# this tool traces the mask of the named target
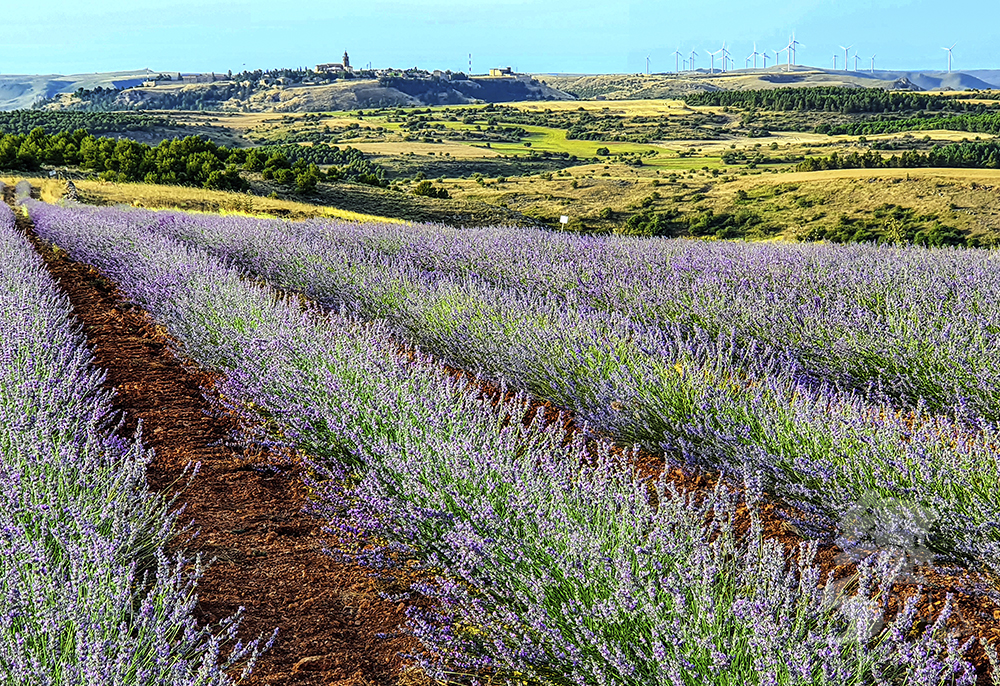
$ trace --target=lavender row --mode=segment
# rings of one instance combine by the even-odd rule
[[[101,389],[105,377],[96,367],[68,303],[25,238],[16,231],[12,209],[0,203],[0,391],[0,606],[0,685],[66,685],[134,684],[171,686],[222,685],[233,683],[224,670],[243,664],[245,673],[257,658],[257,644],[236,647],[228,660],[220,660],[219,649],[232,642],[240,618],[232,617],[214,631],[199,629],[193,616],[194,590],[202,571],[201,564],[182,555],[166,556],[164,549],[177,521],[171,503],[145,489],[145,470],[150,457],[138,440],[119,440],[109,393]]]
[[[470,230],[433,226],[310,221],[292,225],[283,221],[161,213],[154,219],[173,236],[194,241],[287,287],[300,290],[322,301],[347,306],[369,316],[392,315],[407,298],[426,298],[429,290],[463,288],[478,297],[494,288],[536,300],[556,298],[570,309],[614,313],[638,325],[734,338],[750,348],[761,343],[794,359],[803,374],[848,388],[865,389],[872,385],[911,406],[923,402],[938,411],[962,410],[994,420],[1000,419],[1000,366],[994,353],[1000,334],[1000,260],[995,253],[967,250],[859,246],[783,245],[588,237],[498,227]]]
[[[758,521],[745,538],[734,534],[736,499],[722,488],[699,502],[658,482],[653,507],[648,485],[611,457],[605,445],[594,460],[585,459],[584,437],[567,441],[561,430],[517,422],[529,405],[522,395],[496,408],[454,380],[428,358],[401,360],[386,324],[365,325],[307,310],[197,249],[137,225],[128,212],[67,209],[29,203],[38,231],[74,256],[97,266],[179,338],[187,355],[228,375],[221,395],[272,431],[312,455],[314,510],[330,519],[341,552],[359,556],[378,569],[416,561],[433,576],[413,591],[437,600],[434,611],[410,611],[411,629],[425,645],[424,666],[439,680],[487,672],[508,680],[574,684],[779,683],[873,683],[881,679],[900,684],[974,683],[974,675],[960,657],[964,647],[944,629],[949,609],[926,632],[913,629],[917,600],[910,600],[894,622],[886,623],[883,604],[905,562],[885,553],[860,560],[859,593],[852,595],[814,566],[815,545],[804,544],[789,561],[779,543],[764,541]]]
[[[397,335],[404,335],[453,365],[510,380],[578,414],[593,425],[617,437],[709,468],[763,474],[767,485],[805,516],[796,523],[811,534],[835,537],[848,549],[908,541],[914,559],[1000,573],[1000,501],[993,486],[1000,473],[998,442],[989,424],[970,431],[968,414],[951,420],[922,407],[901,413],[892,402],[819,383],[796,355],[732,335],[693,334],[684,326],[642,322],[619,312],[474,279],[467,275],[439,278],[411,260],[374,259],[365,243],[377,244],[379,254],[392,250],[387,238],[395,229],[375,225],[283,224],[287,232],[279,237],[273,223],[239,217],[91,210],[96,218],[108,216],[137,230],[182,239],[286,288],[292,288],[365,317],[383,319]],[[605,252],[626,255],[625,249],[609,241]],[[419,240],[433,230],[428,227],[412,227]],[[854,522],[858,511],[865,512],[862,527]]]

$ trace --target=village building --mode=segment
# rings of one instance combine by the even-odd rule
[[[322,73],[332,73],[353,72],[353,68],[351,67],[348,53],[345,50],[342,63],[317,64],[316,71]]]
[[[209,74],[191,74],[181,75],[178,80],[183,83],[212,83],[221,79],[214,73]]]

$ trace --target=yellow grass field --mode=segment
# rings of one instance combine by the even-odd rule
[[[186,187],[145,184],[118,184],[99,181],[74,180],[75,184],[82,199],[90,203],[103,205],[126,204],[137,207],[153,209],[175,209],[189,211],[294,219],[329,218],[351,221],[369,221],[406,223],[402,220],[381,217],[319,205],[243,194]],[[20,177],[0,177],[0,181],[14,186],[21,178],[27,178],[35,186],[41,188],[41,199],[47,202],[55,202],[62,198],[66,185],[64,181],[46,178]]]
[[[1000,231],[1000,170],[922,168],[918,169],[840,170],[755,175],[737,178],[727,183],[716,184],[706,192],[701,207],[718,212],[732,212],[742,209],[752,211],[782,227],[784,238],[794,238],[809,225],[834,225],[843,216],[868,216],[878,207],[893,205],[914,210],[918,215],[935,216],[937,220],[973,235]]]
[[[791,172],[781,175],[778,181],[783,183],[800,182],[824,182],[839,179],[857,179],[908,178],[939,179],[943,181],[963,182],[968,183],[977,182],[1000,185],[1000,170],[994,169],[921,168],[912,169],[851,169],[808,172]]]
[[[589,112],[600,112],[636,116],[681,115],[695,112],[693,111],[712,108],[690,108],[681,100],[650,99],[652,100],[617,100],[613,101],[599,100],[565,101],[534,101],[511,103],[512,106],[525,111],[543,111],[550,110],[554,112],[576,111],[582,109]]]

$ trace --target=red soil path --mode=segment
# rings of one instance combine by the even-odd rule
[[[144,442],[156,455],[148,470],[148,481],[152,489],[172,494],[187,481],[177,483],[188,463],[201,463],[200,472],[178,496],[185,507],[180,523],[192,522],[197,536],[182,536],[177,545],[206,559],[217,558],[198,585],[198,620],[213,623],[246,607],[239,638],[245,641],[279,628],[277,640],[245,683],[317,686],[418,683],[418,676],[405,669],[407,662],[400,654],[416,649],[416,642],[401,633],[405,607],[380,599],[379,591],[398,593],[406,588],[390,581],[376,581],[361,566],[341,563],[322,552],[322,522],[301,512],[307,496],[297,467],[278,455],[244,452],[226,442],[235,426],[213,415],[202,389],[212,387],[214,377],[186,366],[172,352],[168,339],[146,314],[125,304],[117,290],[94,269],[72,261],[35,238],[29,221],[18,212],[18,225],[25,231],[68,296],[94,352],[97,365],[107,371],[107,385],[116,391],[116,407],[125,414],[125,435],[132,435],[141,419]]]

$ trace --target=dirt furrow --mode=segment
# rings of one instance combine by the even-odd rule
[[[214,561],[198,587],[200,621],[215,622],[246,607],[240,638],[245,641],[279,628],[277,640],[246,683],[309,686],[396,684],[419,681],[401,654],[414,650],[415,642],[398,630],[405,621],[404,607],[381,599],[379,591],[399,592],[398,583],[374,580],[363,567],[338,562],[322,552],[322,522],[301,512],[306,498],[299,467],[277,455],[242,449],[228,440],[234,426],[214,415],[202,389],[213,387],[213,375],[186,367],[173,353],[167,338],[146,313],[125,303],[118,290],[93,268],[74,262],[36,238],[29,220],[18,212],[18,225],[25,231],[68,296],[92,348],[97,364],[107,371],[107,385],[116,391],[116,406],[125,416],[124,434],[131,435],[141,423],[144,443],[156,453],[147,473],[151,488],[171,494],[188,482],[179,480],[189,463],[201,463],[197,476],[179,495],[185,506],[180,522],[193,524],[194,536],[185,535],[176,544]]]

